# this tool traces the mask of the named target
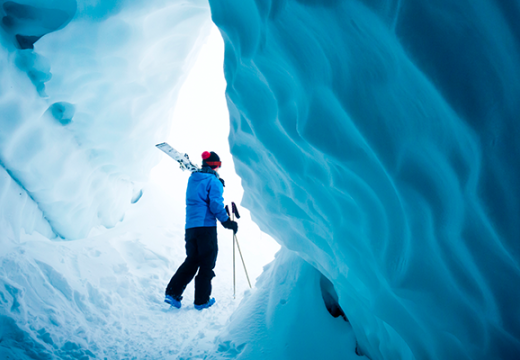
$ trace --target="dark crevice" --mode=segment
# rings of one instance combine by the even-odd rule
[[[356,340],[356,344],[355,351],[356,355],[361,356],[366,356],[363,352],[359,346],[358,342]]]
[[[339,299],[336,291],[332,282],[321,273],[320,280],[320,287],[325,306],[328,312],[335,318],[342,317],[345,322],[349,322],[349,321],[339,303]],[[355,354],[361,357],[365,357],[369,359],[364,353],[356,340]]]
[[[27,49],[34,49],[34,43],[39,40],[42,36],[28,36],[17,34],[16,33],[15,37],[20,49],[24,50]]]
[[[77,5],[75,0],[64,0],[59,4],[53,3],[48,5],[56,6],[60,8],[48,8],[43,4],[39,4],[43,6],[33,6],[12,1],[4,1],[0,0],[0,30],[3,30],[14,47],[17,51],[16,64],[24,73],[25,71],[41,97],[47,97],[45,90],[45,82],[51,80],[50,65],[46,59],[34,52],[35,43],[39,41],[44,35],[54,32],[63,28],[71,21],[75,14],[77,9]]]
[[[328,311],[334,318],[341,317],[348,323],[348,320],[338,301],[338,296],[336,291],[332,282],[328,279],[322,274],[320,280],[320,286],[322,294],[323,299],[326,307]]]
[[[64,9],[55,9],[43,7],[37,7],[12,1],[8,1],[3,4],[3,10],[6,14],[2,18],[1,25],[7,33],[14,37],[16,46],[21,49],[33,49],[34,43],[47,34],[63,28],[72,18],[76,11],[76,3],[69,1],[61,5]]]

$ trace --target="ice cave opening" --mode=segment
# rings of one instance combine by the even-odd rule
[[[520,38],[518,1],[266,0],[0,0],[0,357],[8,359],[198,359],[466,359],[520,359],[520,201],[520,122]],[[181,310],[164,307],[164,286],[184,257],[184,223],[183,194],[187,175],[154,147],[165,139],[195,160],[210,146],[226,157],[222,174],[228,182],[232,199],[251,211],[252,229],[245,222],[238,233],[251,274],[259,274],[253,290],[248,290],[238,261],[239,291],[233,299],[231,239],[222,234],[213,292],[218,301],[210,311],[194,311],[192,288],[188,288]],[[207,73],[198,79],[189,70],[198,66],[225,78],[225,86],[209,97],[222,99],[218,110],[200,97],[210,88]],[[282,245],[272,262],[261,268],[266,256],[256,244],[268,244],[259,228]],[[218,61],[213,55],[202,56],[208,36],[220,40],[220,64],[204,65],[202,59]],[[197,104],[180,114],[190,88]],[[220,109],[229,121],[215,120]],[[205,129],[212,137],[200,138]]]
[[[184,197],[188,174],[182,172],[173,160],[162,155],[153,145],[166,140],[197,162],[203,150],[214,150],[221,155],[224,165],[221,175],[226,181],[226,200],[240,204],[243,190],[235,172],[227,140],[229,129],[223,73],[223,40],[211,21],[207,3],[178,1],[146,9],[140,4],[118,9],[111,4],[79,4],[77,10],[75,2],[32,3],[1,1],[0,7],[2,18],[1,162],[0,193],[1,215],[0,358],[191,358],[211,353],[214,339],[241,301],[250,292],[239,258],[236,264],[236,295],[233,299],[232,244],[230,234],[220,229],[220,250],[212,292],[219,301],[211,314],[193,314],[193,283],[186,290],[185,309],[175,314],[164,301],[164,288],[184,257]],[[242,253],[253,285],[267,262],[271,261],[280,246],[253,223],[246,208],[241,210],[239,239]],[[172,325],[179,336],[172,336]]]
[[[196,58],[179,92],[174,109],[170,134],[164,140],[188,155],[196,162],[200,160],[200,154],[206,150],[212,150],[219,154],[223,162],[220,174],[225,180],[225,199],[227,204],[234,202],[239,205],[244,195],[240,177],[236,174],[228,143],[229,127],[229,116],[225,95],[226,84],[223,73],[224,51],[224,43],[218,28],[212,23],[211,28],[199,50]],[[240,237],[245,256],[250,259],[252,278],[259,276],[264,265],[270,262],[280,247],[278,243],[268,235],[262,232],[252,220],[248,209],[240,207]],[[171,202],[178,210],[179,215],[184,212],[184,202],[185,190],[188,173],[182,173],[175,162],[164,155],[160,162],[151,170],[150,179],[151,183],[158,185],[164,193],[168,195]]]

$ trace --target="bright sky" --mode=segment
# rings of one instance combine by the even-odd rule
[[[252,222],[249,212],[240,206],[243,193],[240,178],[236,175],[228,143],[229,125],[229,115],[226,104],[225,93],[226,84],[223,71],[224,47],[223,39],[214,24],[206,42],[202,47],[198,58],[180,91],[174,113],[171,133],[165,141],[177,150],[188,154],[193,162],[200,165],[202,151],[214,151],[219,155],[223,164],[219,172],[226,184],[224,195],[226,205],[233,201],[239,206],[240,216],[238,238],[252,281],[260,274],[264,265],[273,260],[275,252],[281,247],[270,237],[261,232],[256,224]],[[178,213],[184,217],[186,184],[189,176],[189,172],[182,172],[175,161],[165,155],[160,163],[152,171],[150,180],[164,190],[174,201]],[[225,233],[219,225],[219,235]]]

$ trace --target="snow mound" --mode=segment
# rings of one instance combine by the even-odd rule
[[[274,262],[266,266],[262,275],[258,280],[254,292],[243,300],[236,312],[231,316],[229,326],[217,339],[218,348],[208,359],[232,358],[244,359],[360,359],[355,353],[356,343],[351,327],[343,318],[331,316],[326,309],[320,288],[321,274],[292,251],[283,248],[277,255]]]

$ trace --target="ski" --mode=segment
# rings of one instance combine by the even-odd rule
[[[187,154],[180,153],[165,142],[156,145],[156,147],[178,162],[182,171],[187,170],[193,172],[202,170],[196,165],[191,162]]]

